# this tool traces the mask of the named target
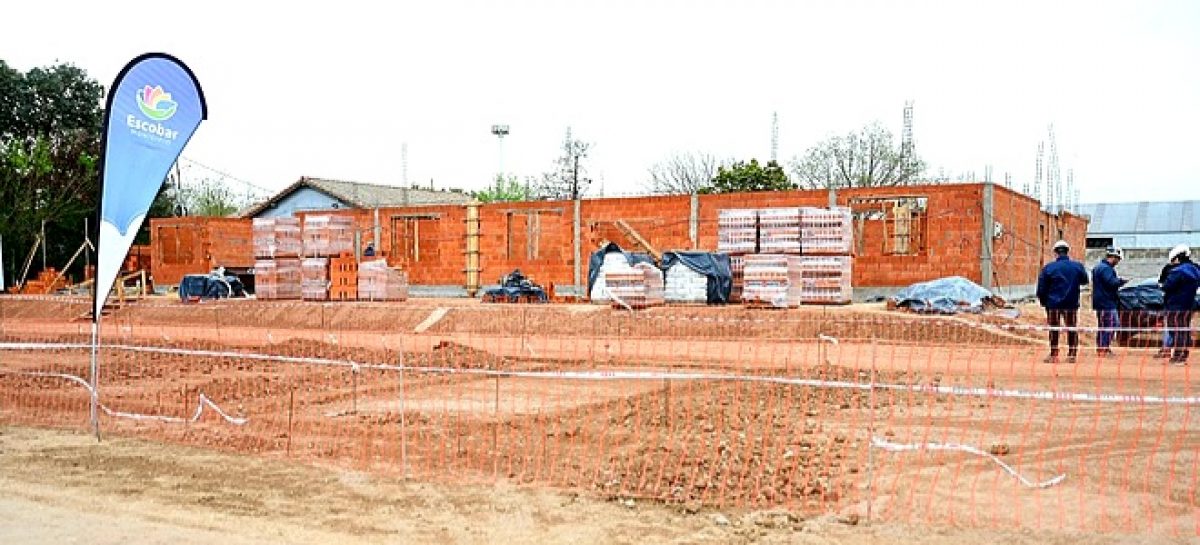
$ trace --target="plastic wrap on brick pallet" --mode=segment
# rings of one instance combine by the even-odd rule
[[[618,274],[630,272],[632,268],[624,254],[620,252],[610,252],[604,255],[603,261],[596,279],[593,285],[589,296],[592,302],[599,303],[607,303],[610,301],[607,278],[610,272],[617,272]]]
[[[718,251],[724,253],[751,253],[757,251],[758,209],[720,209],[718,213]]]
[[[409,286],[407,273],[397,269],[389,267],[384,259],[364,261],[358,267],[357,291],[358,299],[368,301],[403,301],[408,298]]]
[[[663,297],[664,285],[661,271],[653,265],[646,263],[636,263],[631,266],[627,265],[623,268],[614,268],[606,274],[606,283],[608,295],[615,307],[622,307],[627,306],[637,308],[662,305],[664,301]]]
[[[302,298],[306,300],[327,300],[329,291],[329,258],[304,258],[302,262],[302,280],[301,284]]]
[[[314,257],[326,257],[335,256],[353,251],[353,219],[347,216],[318,214],[305,216],[303,224],[303,231],[304,255]]]
[[[773,253],[794,254],[802,252],[801,208],[795,207],[758,209],[758,251],[764,253]]]
[[[852,258],[848,256],[803,256],[799,259],[800,282],[799,299],[801,304],[849,304],[852,299]]]
[[[806,208],[801,208],[801,245],[803,253],[813,255],[850,255],[852,250],[853,230],[850,209],[846,207],[822,208]]]
[[[292,217],[280,217],[276,218],[255,218],[252,222],[252,244],[254,255],[257,258],[297,257],[301,254],[302,246],[302,239],[299,219]]]
[[[691,269],[681,262],[677,262],[669,267],[665,274],[664,298],[667,302],[690,303],[706,303],[708,298],[708,277]]]
[[[749,304],[785,308],[799,304],[788,296],[794,293],[792,286],[793,273],[791,265],[793,261],[789,258],[795,256],[765,254],[746,255],[743,283],[742,302]]]
[[[300,260],[293,258],[281,258],[277,259],[263,259],[255,261],[255,298],[266,300],[289,299],[301,299],[301,271]]]

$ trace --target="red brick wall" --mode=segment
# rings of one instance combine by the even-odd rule
[[[890,255],[882,220],[856,220],[854,282],[859,287],[891,287],[957,274],[981,283],[982,184],[951,184],[945,185],[840,190],[837,194],[838,205],[847,206],[856,198],[911,196],[927,198],[927,214],[922,223],[924,246],[911,255]],[[542,284],[573,285],[573,203],[567,200],[480,205],[481,283],[493,284],[503,275],[518,268]],[[393,265],[407,269],[413,285],[465,285],[466,207],[459,205],[382,208],[379,212],[382,245],[376,250]],[[1063,228],[1063,237],[1082,250],[1087,223],[1080,217],[1043,214],[1034,200],[998,186],[994,190],[994,219],[1002,225],[1002,234],[993,242],[993,284],[1002,287],[1034,284],[1041,265],[1050,258],[1050,248]],[[659,251],[693,248],[689,236],[690,196],[654,197],[590,199],[581,203],[582,274],[586,277],[588,256],[604,241],[615,242],[623,248],[641,251],[614,223],[622,219]],[[718,210],[726,208],[760,208],[790,206],[825,206],[829,200],[827,191],[790,191],[699,196],[698,248],[711,250],[716,247]],[[244,261],[250,264],[249,220],[183,218],[169,221],[199,222],[202,226],[199,244],[229,267]],[[374,210],[341,210],[321,213],[353,216],[364,243],[373,240]],[[176,269],[160,267],[160,241],[154,241],[156,271],[177,279]],[[184,272],[204,272],[210,264],[197,264]],[[238,225],[243,234],[231,237],[228,225]],[[427,219],[406,220],[405,216],[431,216]],[[152,220],[152,227],[166,220]]]
[[[181,218],[158,218],[150,220],[151,238],[151,258],[154,280],[156,284],[173,285],[178,284],[184,275],[206,273],[216,266],[233,267],[252,267],[254,263],[251,233],[252,220],[241,218],[185,217]]]

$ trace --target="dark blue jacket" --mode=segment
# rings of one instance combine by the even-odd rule
[[[1092,298],[1092,305],[1094,310],[1118,310],[1118,289],[1128,281],[1119,278],[1114,268],[1105,258],[1097,263],[1092,272],[1093,289]]]
[[[1189,261],[1176,266],[1168,275],[1162,287],[1164,294],[1164,310],[1171,311],[1190,311],[1194,308],[1197,291],[1200,286],[1200,267]]]
[[[1043,307],[1053,310],[1078,310],[1080,306],[1080,287],[1088,284],[1088,275],[1082,264],[1071,260],[1065,254],[1043,267],[1039,277],[1037,287],[1037,297]]]

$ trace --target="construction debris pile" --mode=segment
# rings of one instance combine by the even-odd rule
[[[359,264],[354,254],[354,227],[352,217],[316,214],[304,216],[303,222],[293,217],[253,219],[252,242],[255,258],[255,296],[260,299],[300,299],[312,301],[340,300],[406,300],[408,292],[407,274],[387,267],[386,260],[381,259]]]
[[[788,207],[784,208],[720,210],[718,218],[718,251],[730,254],[733,280],[733,299],[749,305],[779,308],[795,307],[804,304],[846,304],[852,300],[851,262],[852,230],[850,209],[842,207],[830,208]]]

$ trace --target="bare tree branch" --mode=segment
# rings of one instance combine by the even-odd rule
[[[719,168],[725,164],[712,155],[704,153],[688,152],[673,155],[667,159],[652,166],[648,170],[650,179],[644,186],[653,193],[662,194],[688,194],[697,193],[711,185],[713,178],[717,175]]]

